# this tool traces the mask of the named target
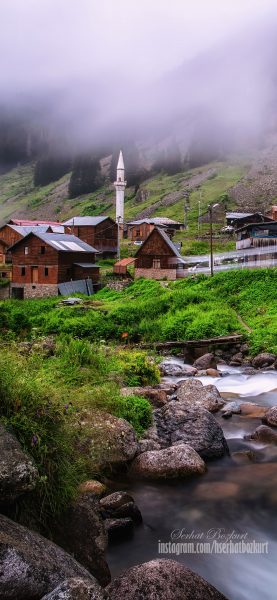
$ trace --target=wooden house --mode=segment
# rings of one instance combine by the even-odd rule
[[[185,275],[185,262],[176,247],[170,239],[163,229],[155,227],[138,250],[135,255],[136,260],[135,265],[135,278],[144,277],[150,279],[167,279],[174,280]]]
[[[271,222],[272,218],[263,214],[259,212],[252,213],[228,212],[226,212],[226,222],[227,226],[232,226],[236,230],[241,228],[248,224],[253,223],[258,223]]]
[[[152,218],[134,221],[127,223],[127,238],[134,242],[139,241],[144,241],[155,227],[163,228],[167,234],[171,237],[175,234],[176,231],[183,228],[183,224],[164,217],[156,217]]]
[[[12,297],[23,298],[39,297],[57,295],[59,291],[59,284],[88,279],[92,280],[93,284],[99,284],[99,268],[95,263],[95,258],[98,251],[73,235],[46,233],[37,233],[32,231],[25,237],[16,242],[10,250],[12,257],[12,276],[11,293]]]
[[[12,246],[18,241],[26,236],[33,231],[39,233],[64,233],[65,228],[60,224],[51,224],[47,223],[43,224],[37,224],[34,221],[32,225],[19,225],[11,223],[6,224],[0,228],[0,255],[1,253],[1,244],[2,242],[5,246],[4,252],[5,256],[5,262],[10,262],[11,258],[9,255],[8,249]],[[30,220],[28,223],[32,223]]]
[[[92,217],[88,216],[81,217],[77,216],[63,223],[66,228],[66,232],[74,235],[95,248],[104,256],[115,256],[117,249],[117,225],[114,220],[109,217],[105,216]]]
[[[9,245],[8,244],[6,241],[0,239],[0,264],[5,264],[6,260],[6,253]]]
[[[237,237],[236,246],[237,250],[254,247],[265,247],[277,245],[277,221],[269,221],[271,222],[257,223],[252,223],[244,225],[243,227],[237,230]]]

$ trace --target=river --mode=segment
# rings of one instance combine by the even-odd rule
[[[262,423],[260,419],[233,415],[231,419],[226,420],[218,413],[216,417],[224,431],[231,453],[248,450],[253,452],[252,461],[239,454],[236,463],[228,456],[208,463],[208,470],[205,475],[189,481],[170,483],[121,482],[118,489],[125,489],[132,494],[143,515],[144,524],[136,529],[134,538],[109,547],[108,561],[113,577],[130,566],[156,558],[171,558],[179,561],[200,574],[231,600],[275,600],[277,596],[277,521],[276,516],[277,494],[277,446],[267,445],[253,441],[246,441],[244,437]],[[260,372],[254,375],[246,375],[238,368],[221,366],[222,378],[200,377],[204,385],[212,383],[224,394],[225,399],[253,402],[263,406],[277,405],[277,371]],[[222,554],[210,553],[201,553],[163,554],[159,554],[158,542],[189,542],[193,536],[195,544],[214,540],[225,541],[225,535],[231,535],[234,543],[238,541],[267,543],[260,554],[248,553],[243,554],[237,553]],[[168,377],[164,380],[179,381]]]

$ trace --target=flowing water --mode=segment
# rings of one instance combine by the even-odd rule
[[[223,428],[231,454],[239,452],[236,462],[229,456],[208,463],[208,471],[204,476],[188,481],[173,483],[120,483],[118,489],[126,488],[132,494],[142,513],[144,521],[143,525],[137,528],[132,539],[113,546],[109,549],[108,560],[113,577],[118,575],[123,569],[158,557],[177,560],[193,569],[214,585],[231,600],[275,600],[277,596],[277,521],[276,517],[277,495],[277,446],[263,444],[258,442],[245,440],[244,436],[261,424],[261,419],[234,415],[228,420],[224,420],[219,413],[216,417]],[[227,399],[246,402],[253,402],[263,406],[277,405],[277,372],[269,371],[249,376],[242,373],[238,368],[222,367],[222,378],[201,377],[203,384],[214,383]],[[214,552],[194,554],[187,552],[176,554],[159,553],[159,542],[189,542],[224,541],[229,534],[234,543],[238,541],[267,543],[261,554],[247,553],[218,554]],[[251,460],[245,456],[244,450],[251,451]],[[177,381],[176,377],[166,379]]]

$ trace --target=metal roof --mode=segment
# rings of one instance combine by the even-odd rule
[[[237,231],[237,232],[254,227],[259,228],[271,229],[272,228],[277,230],[277,221],[264,221],[266,222],[262,222],[254,223],[256,222],[246,224],[235,231]]]
[[[75,266],[79,266],[83,268],[99,268],[99,265],[98,265],[94,263],[81,263],[77,262],[79,263],[74,263]]]
[[[98,250],[88,244],[79,238],[73,235],[67,234],[40,233],[39,233],[32,230],[28,235],[28,237],[33,235],[52,247],[56,250],[60,252],[83,252],[98,253]],[[22,239],[17,242],[11,247],[13,248],[23,241]],[[24,239],[25,243],[26,241],[27,235]]]
[[[181,223],[173,220],[166,217],[154,217],[152,218],[147,218],[135,221],[129,222],[128,221],[127,225],[139,225],[144,223],[158,225],[181,225]]]
[[[263,213],[257,212],[251,213],[233,212],[226,212],[226,218],[231,219],[239,219],[248,217],[254,215],[259,214],[259,215]]]
[[[19,233],[24,237],[27,235],[32,232],[42,233],[46,233],[48,228],[49,228],[49,225],[40,225],[26,226],[22,226],[10,224],[8,224],[9,227],[15,231]]]
[[[63,223],[61,224],[68,226],[95,226],[107,219],[110,217],[106,216],[99,216],[95,217],[87,216],[77,216],[70,219]]]

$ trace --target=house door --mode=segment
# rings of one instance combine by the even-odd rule
[[[38,283],[38,268],[37,266],[33,266],[31,271],[32,283]]]

